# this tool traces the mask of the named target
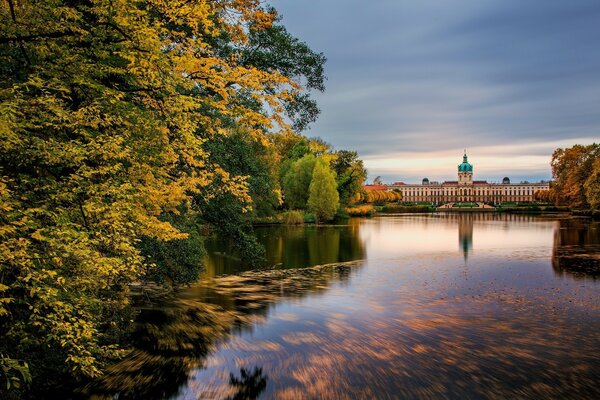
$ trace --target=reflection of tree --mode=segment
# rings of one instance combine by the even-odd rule
[[[554,271],[560,275],[568,274],[578,278],[589,277],[596,279],[600,274],[600,223],[577,219],[568,219],[559,221],[555,229],[552,262]]]
[[[363,259],[365,255],[364,244],[360,238],[359,231],[359,224],[352,220],[349,225],[329,226],[294,226],[260,227],[256,228],[258,242],[266,249],[266,261],[263,267],[299,268],[338,262],[343,262]],[[226,242],[207,240],[206,247],[209,256],[205,260],[208,276],[215,276],[236,273],[251,269],[251,265],[246,265],[231,249]]]
[[[285,298],[298,298],[325,291],[332,283],[349,279],[352,270],[359,267],[361,262],[331,264],[296,270],[290,269],[246,272],[235,276],[226,276],[205,281],[179,294],[177,298],[168,299],[143,309],[136,322],[136,329],[132,336],[134,350],[121,361],[107,368],[106,373],[91,385],[83,389],[82,393],[85,397],[131,399],[161,399],[174,397],[188,380],[191,372],[197,368],[201,368],[205,358],[214,345],[226,337],[229,333],[252,328],[268,311],[270,307]],[[243,370],[240,378],[232,378],[230,384],[237,387],[238,392],[232,399],[256,398],[266,386],[266,378],[259,367],[251,371]]]
[[[339,260],[340,240],[340,233],[338,229],[333,229],[329,228],[321,229],[315,226],[307,236],[306,241],[307,245],[308,261],[308,265],[319,265],[319,264],[336,262]]]
[[[234,374],[230,374],[230,385],[236,388],[237,391],[235,395],[229,397],[228,400],[252,400],[257,399],[260,394],[265,390],[267,382],[267,376],[262,374],[262,368],[256,367],[251,373],[245,368],[241,368],[240,373],[241,378],[237,378]]]

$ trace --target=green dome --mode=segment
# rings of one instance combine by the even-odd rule
[[[471,172],[473,171],[473,167],[469,162],[468,164],[467,158],[466,151],[463,156],[463,162],[459,165],[458,166],[458,172]]]

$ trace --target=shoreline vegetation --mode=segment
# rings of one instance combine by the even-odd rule
[[[600,211],[596,210],[578,210],[563,206],[557,206],[549,204],[538,204],[534,203],[512,204],[499,205],[492,209],[478,209],[475,207],[457,207],[446,212],[482,212],[524,214],[568,214],[573,216],[588,217],[596,219],[600,219]],[[442,213],[433,204],[407,204],[361,205],[347,207],[344,214],[339,213],[334,220],[334,222],[342,222],[346,219],[352,217],[371,217],[379,215],[402,214]],[[286,211],[267,218],[258,219],[253,221],[253,226],[286,225],[324,225],[321,223],[317,223],[314,217],[311,213],[304,213],[301,211]]]

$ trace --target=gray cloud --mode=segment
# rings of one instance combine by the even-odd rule
[[[530,147],[532,156],[547,152],[548,160],[552,150],[539,145],[566,139],[590,141],[600,138],[600,44],[600,2],[595,0],[531,1],[512,0],[489,2],[476,0],[442,1],[391,1],[324,0],[316,2],[278,0],[272,2],[283,15],[283,21],[291,32],[328,57],[326,72],[329,78],[326,93],[317,95],[323,113],[308,134],[321,136],[339,148],[353,148],[369,159],[400,151],[418,159],[445,150],[486,147],[489,158],[501,154],[488,151],[495,146],[513,144],[524,154]],[[534,174],[531,179],[548,178],[550,174],[548,164],[540,164],[541,157],[535,157],[527,172]],[[370,167],[370,175],[402,176],[403,170],[378,170]],[[488,171],[491,175],[522,174],[517,170]]]

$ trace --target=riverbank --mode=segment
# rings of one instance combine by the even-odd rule
[[[437,207],[431,204],[415,204],[390,203],[377,205],[371,204],[361,204],[348,207],[336,215],[334,223],[346,220],[351,217],[370,217],[382,214],[417,214],[443,212],[463,213],[462,212],[470,213],[485,212],[515,214],[547,214],[551,215],[560,214],[567,214],[580,217],[589,217],[595,220],[600,220],[600,210],[573,210],[568,207],[545,204],[526,204],[508,203],[486,207],[481,207],[476,204],[460,203],[456,206],[445,208]],[[290,210],[268,217],[261,218],[253,221],[253,226],[288,225],[317,224],[314,214],[300,210]]]

